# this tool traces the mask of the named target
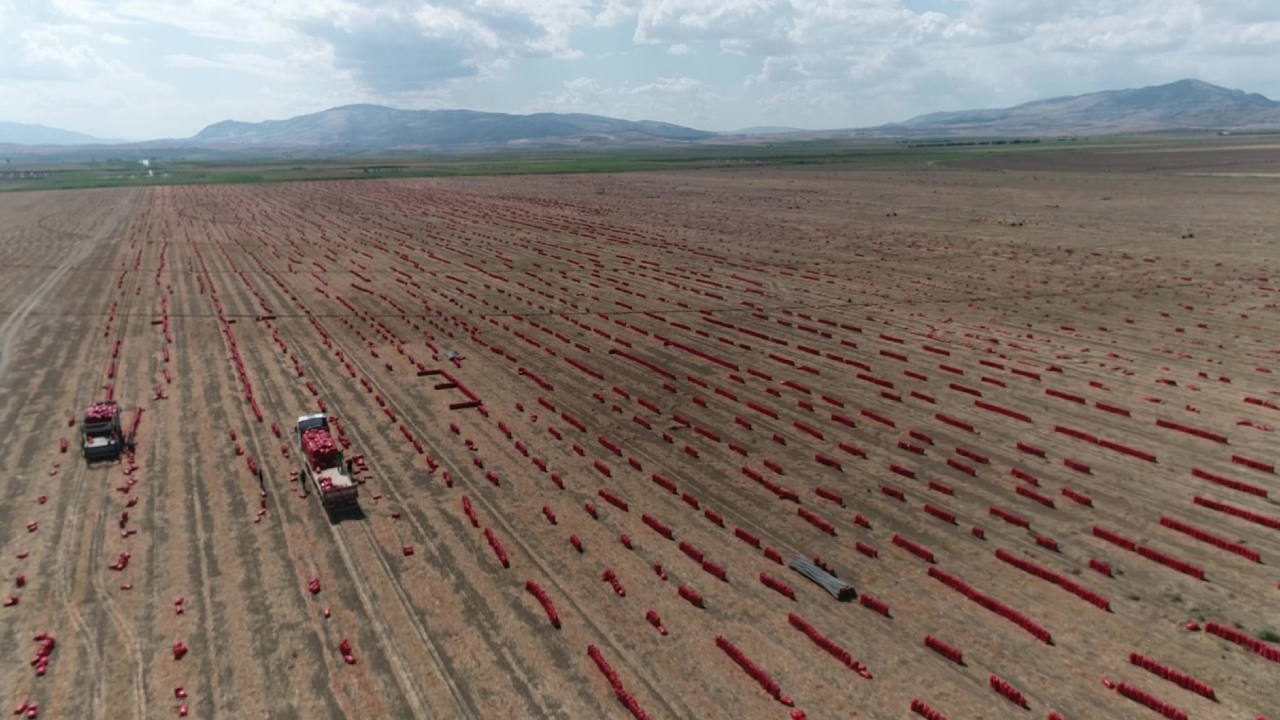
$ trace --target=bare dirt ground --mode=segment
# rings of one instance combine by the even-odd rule
[[[988,682],[995,674],[1021,691],[1033,717],[1159,718],[1100,681],[1125,682],[1196,718],[1277,717],[1275,641],[1252,649],[1185,624],[1210,621],[1254,638],[1279,628],[1280,532],[1273,426],[1280,423],[1280,280],[1275,274],[1280,188],[1274,182],[1161,174],[810,170],[164,188],[0,195],[0,452],[7,458],[0,539],[3,576],[18,604],[0,608],[0,699],[38,704],[40,717],[197,718],[629,718],[587,650],[595,645],[640,709],[655,718],[908,718],[915,698],[949,718],[1026,717]],[[353,453],[366,458],[360,515],[332,522],[292,475],[300,460],[289,435],[297,416],[322,409],[340,420]],[[135,459],[86,468],[67,418],[110,391],[140,421]],[[823,558],[861,597],[842,604],[783,564],[796,555]],[[768,696],[715,642],[728,638],[794,701],[794,709]],[[1129,662],[1133,651],[1215,688],[1215,701]],[[793,612],[869,668],[864,679],[788,622]],[[36,632],[58,638],[46,675],[35,675]],[[544,587],[562,621],[555,629],[525,582]],[[963,652],[962,665],[924,647],[929,634]],[[955,576],[992,601],[972,601],[934,575]],[[1166,564],[1107,540],[1100,529],[1164,555]],[[1052,637],[1039,639],[1008,617],[1011,608]],[[762,572],[793,588],[793,600],[761,583]],[[690,557],[698,552],[728,572],[724,581]],[[704,597],[700,608],[679,596],[681,584]],[[338,647],[347,637],[358,662],[346,665]],[[484,404],[451,411],[469,390]],[[485,531],[504,547],[509,567],[499,562]],[[626,595],[600,579],[611,568]]]

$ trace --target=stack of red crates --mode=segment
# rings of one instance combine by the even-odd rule
[[[312,428],[303,432],[302,439],[304,449],[312,464],[314,470],[319,471],[331,466],[336,462],[339,452],[337,446],[326,428]]]
[[[117,405],[106,403],[95,403],[87,409],[85,416],[87,422],[98,422],[111,420],[116,413]]]

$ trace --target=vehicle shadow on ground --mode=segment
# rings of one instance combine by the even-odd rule
[[[82,456],[84,460],[86,467],[90,468],[109,467],[125,464],[125,458],[123,454],[117,457],[101,457],[91,458]]]
[[[331,525],[336,525],[343,522],[364,520],[368,517],[359,505],[345,508],[337,508],[327,511],[328,520]]]

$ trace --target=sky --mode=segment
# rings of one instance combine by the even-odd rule
[[[1041,98],[1169,82],[1191,77],[1280,99],[1280,0],[0,0],[0,120],[43,124],[105,137],[133,140],[188,137],[216,121],[281,119],[351,103],[376,103],[405,108],[464,108],[502,112],[587,112],[635,120],[655,119],[716,131],[771,124],[813,129],[871,126],[933,111],[1005,106]]]

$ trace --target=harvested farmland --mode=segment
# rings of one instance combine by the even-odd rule
[[[1280,283],[1267,229],[1280,226],[1276,187],[1234,179],[1048,172],[733,170],[660,175],[327,182],[113,189],[0,195],[0,380],[6,499],[0,526],[8,658],[0,667],[0,697],[41,717],[747,718],[902,717],[1275,717],[1280,542],[1274,425],[1280,424]],[[110,417],[119,404],[119,460],[85,463],[82,432]],[[326,493],[355,486],[359,502],[325,508]]]

